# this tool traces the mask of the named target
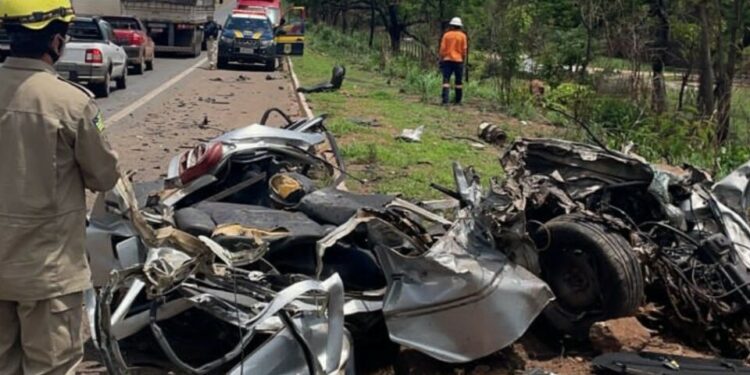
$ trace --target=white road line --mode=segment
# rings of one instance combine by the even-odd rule
[[[184,78],[202,65],[207,62],[207,58],[203,57],[196,64],[181,73],[150,92],[138,100],[118,112],[112,116],[104,119],[108,127],[116,123],[132,113],[151,100]]]

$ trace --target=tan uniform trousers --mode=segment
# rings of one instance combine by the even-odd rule
[[[216,68],[218,56],[218,40],[215,38],[209,38],[207,41],[207,48],[209,65],[211,69]]]
[[[0,375],[66,375],[75,373],[75,368],[83,359],[82,325],[83,303],[83,293],[75,293],[55,298],[38,301],[0,301]]]

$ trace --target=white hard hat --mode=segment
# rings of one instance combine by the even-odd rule
[[[450,26],[463,27],[463,24],[461,18],[457,17],[453,17],[449,23]]]

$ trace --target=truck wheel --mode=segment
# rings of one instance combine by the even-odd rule
[[[201,43],[196,43],[193,50],[192,57],[198,57],[200,56],[202,51],[201,48]]]
[[[99,83],[92,87],[92,91],[95,93],[96,97],[105,98],[109,97],[111,90],[111,74],[108,70],[105,74],[104,81],[101,83]]]
[[[548,247],[540,255],[542,278],[550,285],[557,299],[549,305],[542,314],[544,320],[554,329],[577,338],[587,338],[590,327],[593,323],[614,318],[633,315],[644,299],[644,282],[640,264],[632,248],[622,236],[599,224],[591,222],[578,215],[566,215],[554,219],[548,222],[534,234],[534,240],[541,248]]]
[[[116,86],[118,90],[123,90],[127,88],[127,67],[125,67],[121,76],[122,77],[117,78],[116,81]]]

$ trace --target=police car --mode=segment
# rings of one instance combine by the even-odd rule
[[[219,42],[218,63],[218,68],[226,68],[230,62],[235,62],[257,64],[263,64],[268,71],[276,70],[276,43],[274,37],[274,31],[271,21],[265,13],[239,10],[235,10],[228,18],[223,28]]]

